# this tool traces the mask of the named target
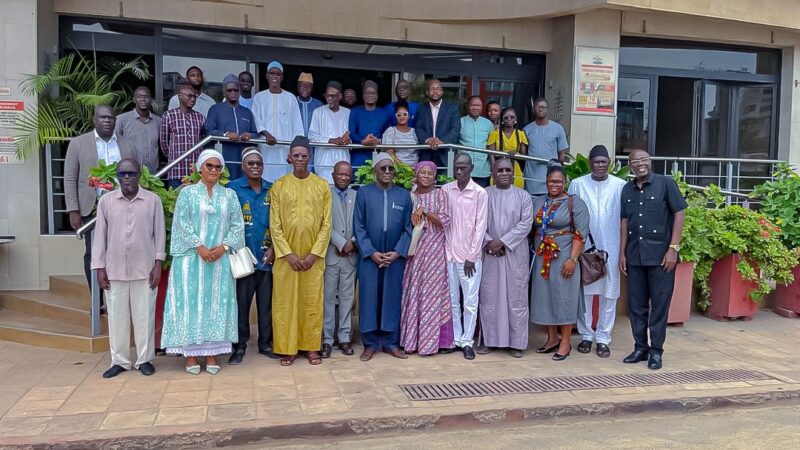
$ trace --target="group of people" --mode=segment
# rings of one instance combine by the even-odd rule
[[[567,146],[562,127],[546,118],[547,101],[534,101],[536,122],[517,130],[515,111],[506,107],[493,121],[482,116],[481,98],[469,98],[469,114],[458,119],[456,107],[441,100],[441,82],[428,82],[429,102],[418,106],[407,100],[410,85],[402,79],[397,86],[398,101],[377,108],[377,84],[365,83],[364,106],[349,110],[341,106],[342,86],[330,81],[325,92],[327,107],[309,100],[311,74],[301,74],[297,97],[280,88],[283,67],[275,61],[268,68],[269,89],[252,96],[252,75],[228,76],[224,83],[226,100],[200,113],[202,70],[191,68],[175,99],[178,106],[159,118],[149,110],[149,91],[140,87],[135,94],[136,109],[116,119],[112,109],[101,105],[94,113],[95,130],[72,141],[66,160],[67,209],[75,229],[91,216],[96,201],[97,223],[93,239],[87,239],[87,279],[94,269],[107,298],[112,363],[104,378],[135,368],[151,375],[156,347],[186,358],[186,372],[200,374],[202,357],[208,374],[220,371],[219,355],[228,354],[231,366],[243,362],[250,336],[250,308],[256,299],[259,353],[288,366],[303,354],[313,366],[330,357],[335,344],[344,355],[354,355],[353,315],[357,312],[363,362],[382,352],[397,358],[461,351],[466,359],[500,349],[520,358],[528,346],[529,321],[546,327],[547,339],[536,351],[562,361],[570,355],[572,326],[577,323],[581,338],[578,351],[608,357],[622,271],[628,275],[628,309],[636,345],[624,363],[647,361],[650,368],[659,369],[685,204],[673,180],[651,172],[647,152],[632,152],[629,160],[635,179],[626,183],[608,175],[610,156],[603,145],[590,150],[591,174],[569,182],[560,161]],[[229,137],[221,151],[206,149],[194,161],[202,182],[182,187],[173,213],[169,253],[172,259],[163,314],[163,330],[156,330],[155,294],[165,257],[165,223],[159,198],[137,185],[143,167],[153,163],[144,147],[161,145],[169,155],[181,154],[193,145],[184,136],[205,127],[207,134]],[[441,145],[450,143],[551,157],[551,163],[540,167],[478,152],[461,151],[454,159],[455,180],[437,189],[435,183]],[[374,183],[352,189],[353,166],[370,158],[343,147],[355,140],[365,145],[425,143],[427,150],[387,149],[371,159]],[[582,287],[579,261],[588,241],[609,253],[606,277]],[[100,159],[116,162],[120,188],[97,199],[97,191],[87,186],[88,170]],[[229,267],[232,254],[248,247],[257,260],[254,274],[234,280]],[[398,161],[414,165],[415,179],[411,192],[393,183]],[[189,166],[177,164],[168,177],[170,183],[188,174]],[[130,325],[132,321],[137,351],[136,363],[130,363]],[[266,146],[249,146],[247,141],[259,134],[266,138]],[[233,176],[226,188],[218,182],[225,167]],[[599,317],[593,318],[592,301],[599,296]],[[312,142],[329,142],[332,146],[312,148]],[[520,174],[532,175],[520,189]],[[291,141],[283,153],[278,141]]]

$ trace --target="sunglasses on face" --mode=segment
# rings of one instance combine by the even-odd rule
[[[406,111],[405,113],[396,113],[395,116],[398,117],[407,117],[409,115]]]
[[[203,164],[208,171],[212,171],[221,172],[223,168],[223,166],[218,164],[207,163]]]
[[[495,170],[497,171],[495,172],[500,173],[508,173],[512,172],[512,169],[510,168],[500,168]]]
[[[379,168],[380,171],[386,173],[388,172],[393,173],[395,172],[395,167],[391,165],[387,165],[389,166],[383,166]]]
[[[118,179],[129,178],[135,178],[139,173],[135,171],[117,171],[116,174]]]
[[[247,161],[246,163],[248,167],[261,167],[263,166],[263,162],[257,161]]]

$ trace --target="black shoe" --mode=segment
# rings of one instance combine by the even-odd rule
[[[596,353],[598,357],[603,358],[608,358],[610,355],[610,350],[607,344],[599,343],[597,345]]]
[[[439,354],[450,354],[456,352],[458,349],[458,347],[455,347],[451,348],[440,348],[438,351]]]
[[[474,360],[476,356],[472,346],[467,346],[463,347],[463,354],[465,359],[470,360]]]
[[[648,364],[648,368],[654,370],[658,370],[662,368],[662,356],[657,354],[651,354],[649,358]]]
[[[145,376],[150,376],[154,374],[156,370],[152,363],[148,362],[147,362],[140,365],[138,370]]]
[[[477,348],[476,353],[479,354],[483,355],[491,353],[492,349],[484,345],[482,345]]]
[[[589,353],[591,350],[593,342],[588,340],[582,340],[579,344],[577,348],[577,351],[581,353]],[[600,345],[599,343],[598,346]]]
[[[156,356],[166,356],[167,354],[165,349],[163,348],[157,348],[155,351]]]
[[[552,357],[553,360],[556,361],[561,361],[565,360],[570,354],[572,349],[570,346],[570,348],[566,354],[563,354],[563,355],[556,352]]]
[[[108,379],[108,378],[112,378],[118,375],[123,372],[127,371],[128,370],[118,365],[113,365],[107,370],[102,374],[102,377]]]
[[[560,345],[561,344],[557,343],[556,344],[550,347],[544,347],[544,346],[537,349],[536,348],[536,353],[543,354],[548,354],[556,351]]]
[[[636,363],[648,360],[649,353],[650,352],[638,349],[633,351],[633,352],[623,359],[623,363],[630,364]]]
[[[332,351],[332,346],[329,344],[323,344],[321,352],[321,357],[325,359],[330,358]]]
[[[262,350],[261,348],[258,352],[259,354],[267,357],[273,359],[280,359],[280,356],[276,355],[271,348],[270,348]]]
[[[237,365],[241,364],[245,355],[245,350],[235,350],[231,355],[228,361],[229,366],[230,365]]]

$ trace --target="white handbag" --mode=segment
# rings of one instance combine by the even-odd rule
[[[231,252],[229,259],[230,267],[232,275],[235,279],[240,279],[248,276],[254,273],[257,262],[256,258],[248,247],[244,246],[243,248],[235,252]]]

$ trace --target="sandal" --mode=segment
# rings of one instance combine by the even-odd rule
[[[196,365],[186,366],[185,368],[186,372],[193,375],[199,375],[199,374],[201,370],[201,366],[198,364],[194,364]]]
[[[290,355],[292,356],[281,356],[280,359],[280,365],[285,367],[290,366],[292,365],[296,357],[295,355]]]
[[[598,343],[597,345],[596,352],[597,356],[601,358],[608,358],[610,355],[610,350],[607,344]]]
[[[221,369],[221,366],[218,365],[208,364],[206,366],[206,372],[212,375],[216,375]]]
[[[307,357],[310,365],[318,365],[322,363],[322,359],[319,353],[315,351],[311,351],[307,353]]]

